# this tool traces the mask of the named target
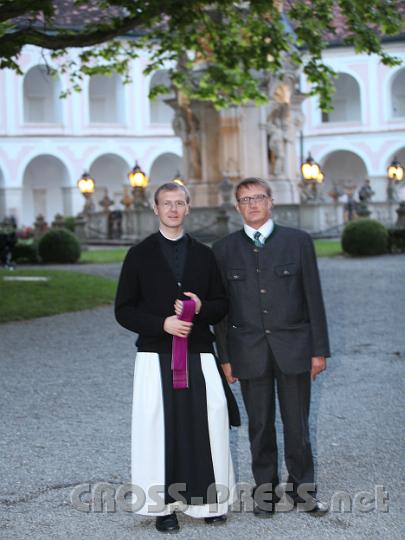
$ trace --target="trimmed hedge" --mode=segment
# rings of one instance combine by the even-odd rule
[[[38,263],[38,244],[31,239],[28,240],[18,240],[12,251],[12,255],[13,259],[16,263]]]
[[[347,224],[343,231],[341,241],[343,251],[353,256],[359,256],[380,255],[388,252],[388,231],[381,223],[375,220],[367,218],[361,218]]]
[[[80,257],[81,251],[80,243],[76,236],[71,232],[65,229],[52,229],[45,234],[40,240],[38,246],[39,255],[43,262],[48,263],[74,263],[78,261]]]

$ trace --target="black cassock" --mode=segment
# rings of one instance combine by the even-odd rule
[[[171,363],[171,353],[166,339],[165,346],[157,338],[155,348],[146,332],[140,333],[140,346],[135,360],[132,429],[132,482],[137,496],[133,499],[135,512],[146,515],[165,515],[177,508],[194,517],[202,517],[225,514],[233,499],[234,476],[229,447],[229,418],[227,397],[231,404],[231,423],[239,425],[238,411],[231,391],[221,377],[213,351],[212,342],[200,337],[207,335],[208,318],[216,317],[220,304],[219,299],[223,293],[219,275],[213,258],[207,256],[207,248],[186,236],[176,241],[169,240],[158,234],[150,237],[150,244],[154,249],[154,266],[149,271],[142,266],[149,280],[153,279],[153,273],[160,276],[169,274],[171,281],[176,283],[177,291],[171,301],[171,315],[175,298],[186,299],[182,291],[196,292],[208,311],[204,320],[204,312],[195,332],[198,337],[199,344],[193,343],[191,334],[188,358],[189,388],[173,390]],[[130,260],[123,269],[116,304],[116,312],[118,321],[128,328],[127,321],[120,317],[120,307],[144,302],[141,274],[137,273],[139,261],[146,259],[144,250],[140,249],[137,258],[135,249]],[[138,281],[136,293],[128,288],[129,278]],[[200,278],[194,274],[190,277],[190,263],[200,274]],[[197,282],[203,282],[207,280],[211,283],[198,287]],[[153,309],[143,303],[143,308],[149,313]],[[223,495],[226,490],[232,493],[229,498]],[[141,501],[139,487],[146,499]],[[167,293],[173,297],[173,292],[169,289]],[[135,312],[134,320],[140,314]],[[128,311],[124,318],[131,316]],[[159,270],[155,272],[155,264]]]

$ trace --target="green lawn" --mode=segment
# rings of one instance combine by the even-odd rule
[[[118,263],[122,262],[130,246],[127,247],[110,249],[103,249],[91,250],[83,251],[79,263]]]
[[[130,247],[125,247],[121,248],[88,250],[81,253],[80,263],[121,263],[123,260],[129,248]],[[315,248],[318,257],[329,257],[341,254],[341,247],[340,240],[335,240],[319,239],[315,241]]]
[[[318,239],[314,241],[316,253],[318,257],[331,257],[336,256],[342,254],[341,244],[340,240]]]
[[[41,269],[21,270],[12,271],[0,270],[0,323],[11,321],[23,320],[72,311],[77,311],[113,303],[116,287],[115,281],[107,278],[74,272]],[[127,247],[109,250],[97,250],[87,251],[82,254],[81,263],[102,263],[121,262],[128,251]],[[340,240],[323,240],[315,240],[316,253],[320,257],[329,257],[341,254]],[[12,282],[3,280],[3,276],[41,276],[51,278],[46,282]]]
[[[0,323],[5,322],[29,319],[66,312],[81,310],[112,303],[115,295],[116,282],[111,279],[74,272],[35,269],[37,270],[22,270],[10,271],[0,270]],[[12,282],[3,280],[4,276],[42,276],[50,278],[48,282]]]

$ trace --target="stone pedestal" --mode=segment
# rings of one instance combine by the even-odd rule
[[[225,208],[221,208],[218,210],[217,219],[217,228],[216,233],[219,238],[225,237],[226,236],[230,233],[229,222],[229,217]]]
[[[158,219],[150,207],[137,206],[132,209],[127,209],[123,211],[122,218],[122,239],[123,241],[136,243],[143,239],[154,232],[158,229]]]
[[[34,238],[37,242],[48,230],[48,225],[45,219],[42,215],[38,215],[35,221],[34,226]]]
[[[82,246],[86,244],[87,239],[87,235],[86,226],[87,222],[86,218],[83,214],[79,214],[75,219],[75,234],[79,240]]]
[[[305,205],[301,205],[299,208],[299,214],[300,228],[307,230],[313,231],[317,231],[321,230],[321,216],[320,207],[315,204],[309,204]]]
[[[64,216],[60,214],[56,214],[53,222],[52,223],[52,228],[64,228],[65,226],[65,220]]]

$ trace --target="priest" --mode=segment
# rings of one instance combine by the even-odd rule
[[[154,197],[154,211],[160,222],[159,232],[153,234],[129,250],[122,267],[115,302],[115,317],[122,326],[138,335],[134,374],[132,426],[132,484],[144,497],[134,510],[141,515],[156,516],[156,529],[162,532],[177,532],[179,528],[176,510],[197,518],[204,518],[207,524],[225,524],[228,507],[232,502],[235,490],[234,475],[229,446],[229,423],[240,425],[239,413],[231,392],[217,365],[213,347],[214,337],[209,327],[219,322],[227,312],[227,300],[215,258],[209,248],[184,233],[183,223],[190,210],[188,190],[182,185],[170,182],[158,187]]]

